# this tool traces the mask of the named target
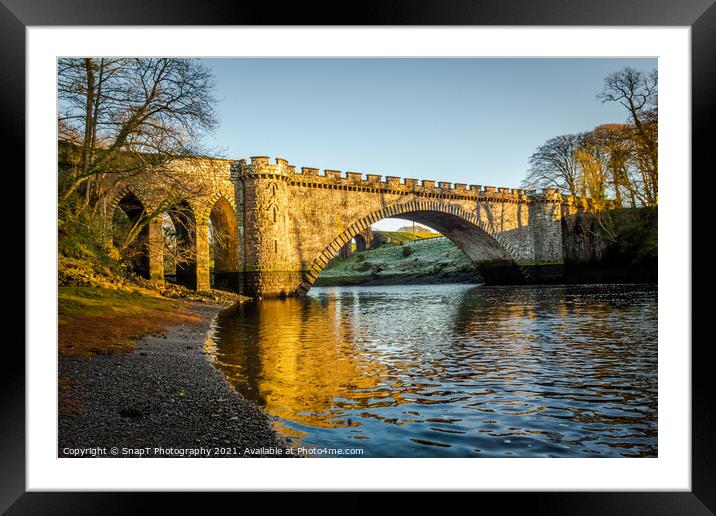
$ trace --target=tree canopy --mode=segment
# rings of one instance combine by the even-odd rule
[[[656,69],[648,74],[632,68],[625,68],[606,77],[597,98],[603,102],[617,102],[625,108],[627,117],[623,123],[604,124],[584,133],[562,135],[551,138],[538,148],[529,160],[529,169],[523,185],[529,188],[557,188],[566,194],[583,199],[589,198],[594,209],[602,209],[608,201],[614,201],[619,206],[653,206],[658,204],[658,78]]]
[[[217,127],[219,119],[215,110],[214,79],[209,69],[197,60],[172,58],[64,58],[58,60],[58,88],[59,104],[58,123],[61,138],[74,146],[78,154],[77,162],[60,176],[60,201],[66,201],[78,192],[83,194],[82,209],[91,206],[120,180],[146,171],[160,169],[174,159],[203,156],[202,137]]]

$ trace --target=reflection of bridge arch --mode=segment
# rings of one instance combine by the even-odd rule
[[[479,267],[481,263],[513,265],[518,256],[509,243],[504,241],[486,224],[475,215],[459,207],[432,200],[418,200],[400,204],[392,205],[374,212],[356,221],[326,245],[320,256],[315,259],[310,270],[305,274],[297,293],[306,293],[311,287],[334,254],[336,249],[355,238],[368,226],[384,218],[399,217],[432,227],[452,241]]]

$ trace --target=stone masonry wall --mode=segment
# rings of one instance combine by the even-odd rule
[[[398,216],[431,226],[450,238],[477,263],[515,262],[559,259],[561,247],[554,244],[560,236],[559,196],[551,190],[535,198],[522,190],[447,183],[388,177],[383,182],[381,176],[348,172],[344,177],[339,171],[327,170],[321,175],[318,169],[305,167],[299,173],[282,158],[271,164],[267,157],[254,157],[249,163],[242,159],[238,164],[238,177],[243,180],[245,226],[247,234],[245,271],[260,273],[252,281],[263,295],[292,294],[297,286],[283,285],[275,292],[278,277],[303,277],[299,290],[306,291],[326,264],[355,236],[381,218]],[[278,206],[279,220],[268,217],[272,206]]]
[[[193,286],[198,290],[206,290],[210,288],[210,255],[208,237],[208,225],[211,212],[218,201],[223,198],[231,207],[236,218],[236,179],[231,176],[231,161],[220,159],[193,159],[191,160],[179,160],[166,168],[121,181],[114,188],[114,193],[108,200],[104,207],[105,219],[107,223],[107,234],[111,236],[111,226],[112,214],[123,197],[131,193],[140,201],[146,214],[150,216],[148,241],[149,269],[150,279],[159,282],[164,281],[164,245],[162,233],[162,213],[169,211],[179,203],[188,207],[193,225],[192,243],[194,255],[193,262],[188,268],[196,271]],[[241,236],[243,228],[234,228]]]
[[[358,234],[368,232],[372,224],[385,217],[397,216],[433,227],[455,242],[479,266],[562,260],[560,195],[551,189],[538,194],[516,189],[412,179],[337,171],[305,167],[298,171],[285,160],[278,158],[273,163],[266,157],[253,157],[250,161],[198,160],[177,162],[169,172],[165,170],[119,183],[105,210],[109,220],[119,201],[130,192],[139,199],[148,214],[158,213],[179,200],[189,207],[195,223],[194,247],[197,290],[210,288],[208,226],[212,208],[223,198],[231,207],[230,214],[222,200],[222,215],[211,220],[226,220],[231,216],[232,245],[237,246],[215,274],[218,282],[247,294],[263,296],[290,295],[307,291],[328,262]],[[149,225],[148,240],[150,278],[163,281],[163,253],[160,224],[156,220]],[[225,267],[225,263],[237,264],[235,272]]]

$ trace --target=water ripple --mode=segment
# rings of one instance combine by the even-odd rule
[[[657,292],[655,286],[478,287],[462,285],[363,287],[312,289],[307,299],[269,300],[236,306],[219,315],[213,332],[215,365],[237,390],[277,418],[277,426],[304,446],[363,447],[366,456],[415,457],[447,456],[472,457],[640,457],[657,455]]]

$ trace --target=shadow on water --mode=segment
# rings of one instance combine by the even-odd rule
[[[238,391],[276,417],[282,431],[307,446],[348,448],[361,447],[365,456],[421,457],[430,456],[481,457],[575,457],[657,456],[657,324],[656,286],[606,285],[534,287],[477,287],[466,285],[417,285],[407,286],[315,288],[308,297],[264,301],[234,306],[218,316],[212,342],[216,365]]]

